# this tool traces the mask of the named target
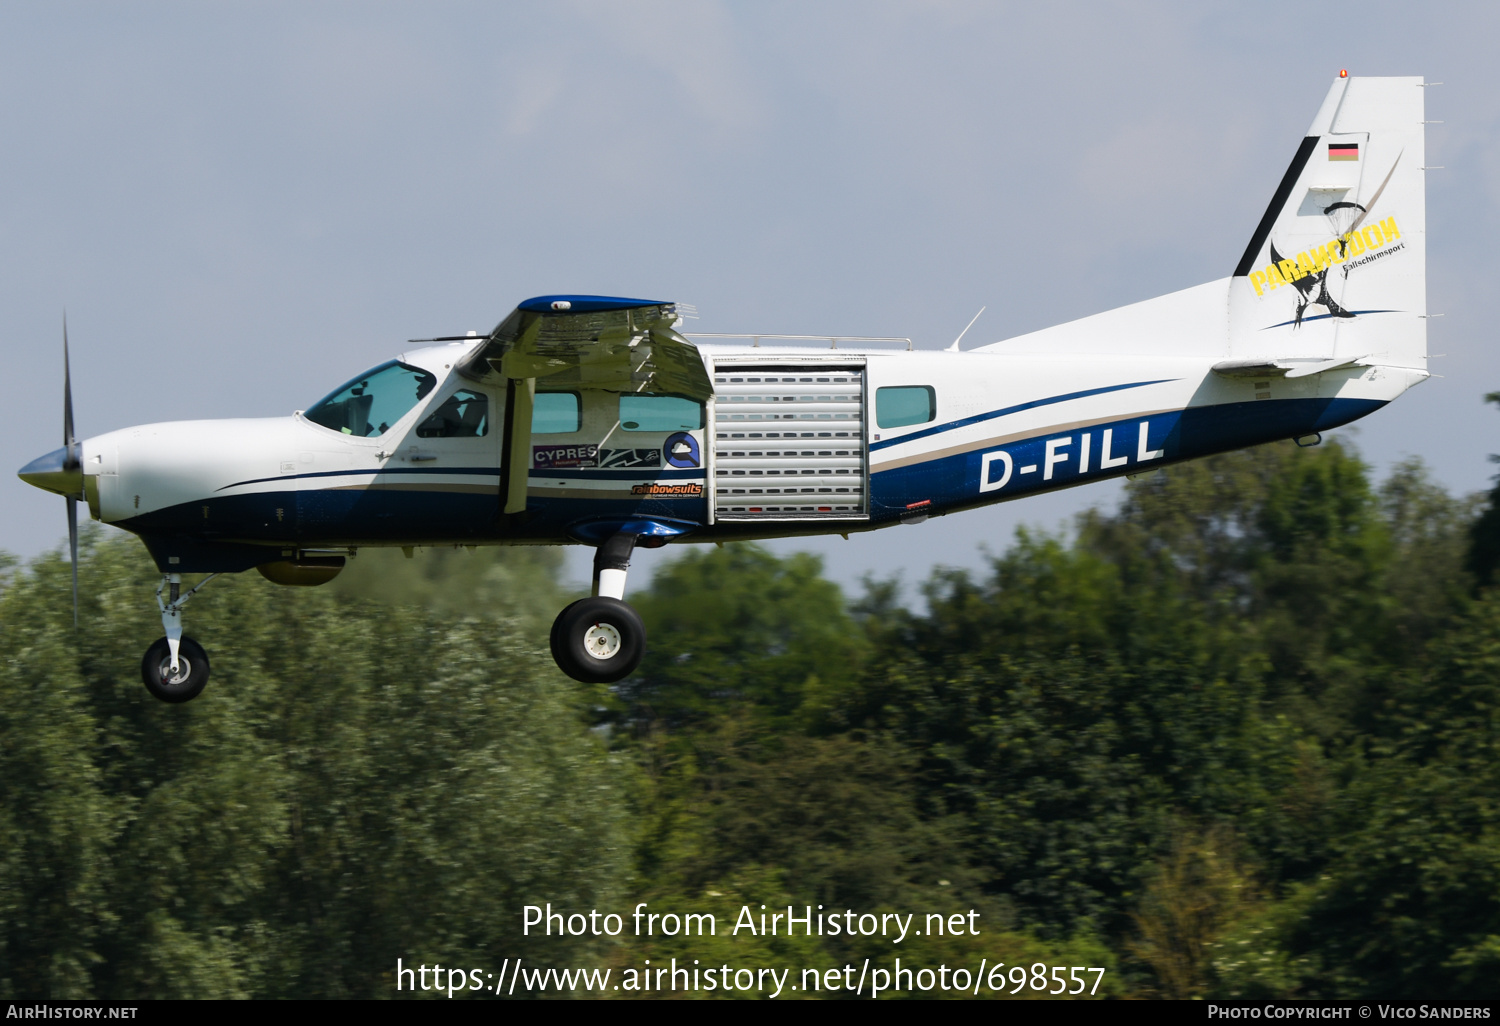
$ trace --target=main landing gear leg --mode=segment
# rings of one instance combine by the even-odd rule
[[[148,649],[142,661],[142,679],[148,690],[158,699],[171,703],[186,702],[197,696],[207,683],[210,669],[206,653],[196,641],[182,634],[182,608],[196,593],[218,574],[209,575],[186,593],[180,593],[181,574],[165,574],[155,593],[161,611],[164,635]],[[162,601],[163,590],[168,590],[168,600]]]
[[[633,533],[616,533],[597,548],[594,563],[594,596],[572,603],[558,615],[551,632],[551,649],[558,666],[573,679],[586,683],[613,683],[633,672],[644,654],[645,630],[639,614],[623,600],[631,552],[640,537]]]

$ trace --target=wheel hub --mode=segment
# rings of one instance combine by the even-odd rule
[[[176,674],[172,674],[170,658],[163,660],[160,665],[159,672],[160,679],[164,685],[176,685],[181,684],[188,680],[191,675],[191,664],[185,656],[179,655],[178,664],[178,670]]]
[[[607,623],[599,622],[590,626],[584,635],[584,649],[591,657],[601,660],[607,660],[613,657],[620,651],[622,640],[620,632],[613,626]]]

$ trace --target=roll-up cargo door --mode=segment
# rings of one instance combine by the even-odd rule
[[[714,378],[715,447],[712,465],[716,521],[817,520],[864,520],[868,518],[864,367],[852,365],[816,365],[803,360],[781,364],[760,362],[744,365],[716,362]]]

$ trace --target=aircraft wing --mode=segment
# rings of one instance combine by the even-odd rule
[[[712,396],[712,386],[697,348],[674,329],[678,319],[675,304],[644,300],[587,296],[544,296],[523,301],[457,369],[472,380],[545,379],[545,388],[589,388],[615,391],[673,393],[705,402]]]
[[[704,402],[712,398],[712,386],[698,350],[674,329],[678,319],[675,304],[645,300],[588,296],[542,296],[521,302],[455,370],[473,380],[507,385],[507,453],[503,511],[508,514],[524,512],[531,459],[531,426],[534,395],[541,380],[548,391],[574,388],[629,392],[671,393]]]

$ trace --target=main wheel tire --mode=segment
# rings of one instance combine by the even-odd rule
[[[572,678],[585,683],[612,683],[630,674],[639,665],[645,649],[645,629],[638,613],[628,604],[614,598],[594,597],[581,600],[567,607],[554,622],[552,652],[559,667]]]
[[[550,650],[556,663],[561,667],[565,658],[561,643],[563,622],[570,610],[582,600],[577,600],[563,609],[555,619],[550,632]]]
[[[203,648],[191,638],[185,636],[180,639],[178,673],[172,674],[170,650],[167,638],[162,637],[150,646],[142,659],[142,679],[146,687],[155,698],[170,703],[181,703],[189,701],[200,694],[208,682],[210,671],[209,660]]]

